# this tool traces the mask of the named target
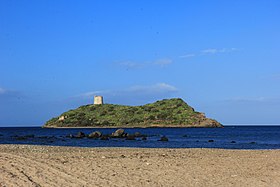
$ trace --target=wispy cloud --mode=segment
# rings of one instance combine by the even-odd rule
[[[224,48],[220,49],[210,48],[209,49],[205,49],[201,51],[201,54],[212,54],[223,53],[227,53],[232,52],[237,50],[237,48]]]
[[[173,61],[171,59],[165,58],[163,59],[159,59],[153,62],[152,64],[161,66],[165,66],[171,64]]]
[[[250,97],[252,98],[248,97],[234,97],[236,98],[231,98],[226,100],[226,101],[233,102],[241,102],[239,103],[244,102],[262,102],[267,100],[267,98],[263,97]]]
[[[147,65],[144,63],[139,63],[131,61],[125,61],[117,63],[122,67],[124,67],[128,69],[139,69],[144,67]]]
[[[204,54],[215,54],[219,52],[222,52],[224,50],[222,49],[223,50],[213,49],[204,49],[206,50],[202,50],[201,53]]]
[[[156,83],[158,84],[148,85],[135,85],[128,88],[125,88],[121,90],[106,90],[92,91],[81,94],[79,96],[87,97],[91,97],[95,95],[103,95],[101,94],[110,95],[118,95],[137,94],[153,94],[160,93],[177,92],[178,90],[176,87],[166,83]]]
[[[188,58],[200,56],[207,55],[212,55],[222,53],[228,53],[233,52],[239,50],[236,48],[223,48],[219,49],[215,48],[207,48],[209,49],[204,49],[196,53],[189,53],[179,56],[179,58]]]
[[[171,92],[175,92],[179,90],[175,87],[171,85],[164,83],[159,83],[157,84],[145,86],[138,86],[140,85],[133,86],[127,89],[127,91],[135,93],[141,93],[139,94],[148,93],[154,93]]]
[[[105,97],[105,99],[113,102],[124,103],[130,102],[133,103],[139,103],[139,101],[148,101],[152,99],[158,99],[165,98],[177,93],[178,89],[174,86],[166,83],[156,83],[158,84],[146,85],[135,85],[127,88],[115,90],[106,90],[92,91],[80,94],[78,97],[80,97],[88,99],[94,96],[95,95],[101,95]]]
[[[87,97],[85,98],[89,97],[92,97],[98,95],[106,94],[112,92],[109,90],[101,90],[99,91],[92,91],[84,93],[79,95],[78,97]]]
[[[280,103],[280,98],[278,97],[266,97],[260,96],[262,97],[237,97],[224,100],[227,102],[243,104],[253,103],[260,104],[273,104]]]
[[[7,98],[20,97],[22,96],[21,93],[20,93],[17,91],[5,89],[0,87],[0,98],[5,98],[3,99]]]
[[[155,67],[164,67],[173,63],[173,60],[168,58],[160,58],[162,59],[157,59],[153,61],[142,62],[130,61],[122,61],[117,63],[118,65],[127,69],[136,69],[149,68],[154,66]]]
[[[197,54],[189,53],[191,54],[187,54],[179,56],[179,58],[189,58],[197,56],[195,55]]]

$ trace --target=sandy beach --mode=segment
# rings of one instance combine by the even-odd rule
[[[127,148],[85,148],[63,147],[37,146],[25,145],[0,145],[0,186],[62,186],[280,186],[280,150],[234,150],[212,149],[149,149]]]

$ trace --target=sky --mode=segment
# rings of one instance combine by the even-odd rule
[[[125,0],[116,1],[112,0],[79,1],[73,0],[0,0],[0,126],[41,126],[48,120],[68,110],[92,103],[94,95],[103,95],[105,103],[129,105],[140,105],[167,98],[181,98],[198,111],[206,113],[207,117],[213,118],[224,124],[280,124],[280,0],[187,0],[164,0],[160,1],[138,0],[133,1]]]

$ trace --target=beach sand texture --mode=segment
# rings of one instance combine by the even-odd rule
[[[127,148],[85,148],[63,147],[37,146],[25,145],[0,145],[0,186],[64,186],[136,186],[207,186],[280,186],[280,150],[234,150],[212,149],[149,149]]]

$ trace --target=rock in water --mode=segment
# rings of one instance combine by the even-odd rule
[[[79,138],[84,138],[86,136],[85,133],[81,132],[78,132],[76,136],[74,137]]]
[[[139,132],[135,132],[134,135],[136,137],[142,137],[142,134]]]
[[[169,141],[169,140],[166,136],[162,136],[159,141]]]
[[[124,136],[125,135],[124,130],[125,129],[120,129],[116,130],[116,131],[112,133],[112,137],[116,138],[120,138]]]
[[[99,138],[103,135],[102,134],[100,131],[96,131],[91,133],[88,135],[88,138]]]
[[[135,137],[135,135],[127,135],[126,140],[136,140]]]

